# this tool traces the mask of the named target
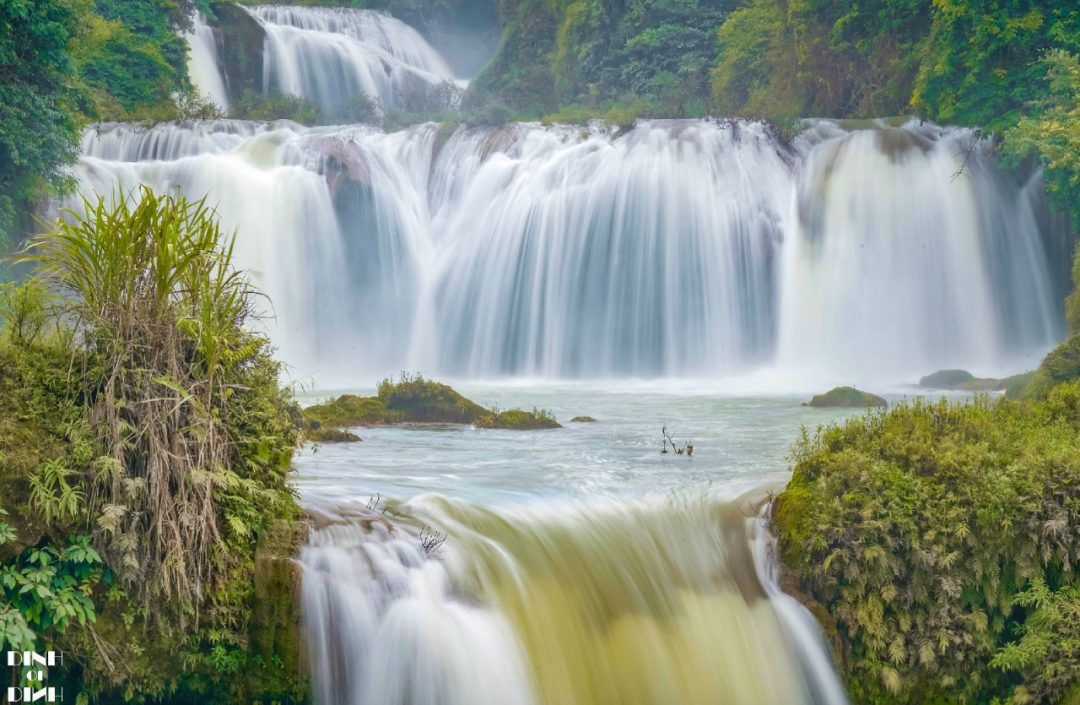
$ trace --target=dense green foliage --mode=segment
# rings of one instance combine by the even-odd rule
[[[754,0],[731,16],[719,32],[719,53],[713,75],[713,97],[720,113],[788,120],[799,117],[865,118],[912,113],[942,124],[956,124],[1000,133],[1005,164],[1012,165],[1032,154],[1047,164],[1046,179],[1056,206],[1073,214],[1074,227],[1080,228],[1080,172],[1076,158],[1080,132],[1077,100],[1080,94],[1075,55],[1080,48],[1080,11],[1073,2],[1058,0],[875,0],[867,4],[846,0]]]
[[[1080,231],[1080,66],[1076,55],[1058,49],[1048,53],[1039,68],[1045,71],[1045,75],[1033,79],[1034,84],[1042,89],[1042,98],[1029,102],[1026,116],[1005,133],[1004,151],[1014,164],[1017,159],[1036,154],[1045,164],[1043,178],[1051,197],[1057,205],[1071,214],[1074,229]],[[1080,296],[1075,291],[1066,303],[1070,332],[1080,332]],[[1080,260],[1074,264],[1073,278],[1075,283],[1080,280]]]
[[[0,171],[0,254],[6,254],[8,242],[19,227],[19,212],[34,211],[34,202],[44,198],[47,186],[63,192],[73,185],[63,169],[75,161],[81,114],[88,97],[78,82],[75,60],[69,49],[81,31],[80,24],[88,9],[87,0],[6,0],[0,3]]]
[[[1053,47],[1074,51],[1080,47],[1080,18],[1073,3],[1050,0],[946,0],[877,0],[869,4],[810,0],[781,3],[776,0],[755,0],[733,15],[720,34],[720,51],[713,85],[719,107],[756,115],[783,108],[800,116],[869,117],[915,112],[932,120],[996,129],[1014,126],[1026,104],[1042,96],[1040,59]]]
[[[551,2],[544,0],[505,0],[499,5],[505,27],[500,51],[470,88],[469,103],[477,112],[490,103],[505,105],[509,110],[534,119],[573,104],[580,110],[607,112],[617,103],[639,106],[638,112],[660,116],[704,116],[709,108],[709,69],[716,55],[716,33],[728,12],[738,4],[723,0],[648,0],[632,3],[615,0],[587,0]]]
[[[117,117],[140,106],[154,105],[168,101],[171,94],[184,88],[187,78],[186,58],[187,44],[176,32],[177,27],[191,21],[180,14],[180,8],[171,0],[96,0],[92,29],[80,58],[80,72],[85,81],[99,90],[101,106],[107,114]]]
[[[1061,703],[1078,694],[1080,669],[1075,615],[1079,609],[1076,571],[1080,548],[1080,385],[1070,384],[1055,387],[1043,402],[1032,404],[978,397],[973,404],[903,403],[886,412],[873,412],[805,434],[792,448],[793,480],[778,501],[775,516],[783,553],[810,605],[823,615],[837,645],[852,697],[862,703],[997,702]]]
[[[289,415],[289,394],[279,384],[281,369],[264,338],[249,331],[256,294],[231,264],[231,243],[204,204],[143,192],[138,201],[84,203],[86,214],[52,226],[48,236],[34,241],[24,257],[37,263],[42,279],[5,287],[0,303],[5,323],[0,350],[0,492],[6,512],[0,532],[0,648],[53,644],[70,654],[88,694],[121,693],[127,700],[186,694],[211,702],[237,702],[253,696],[243,675],[273,689],[274,700],[303,699],[295,653],[287,663],[248,638],[258,609],[255,553],[269,527],[296,521],[300,515],[288,478],[298,433]]]
[[[0,254],[7,254],[8,243],[35,229],[30,215],[39,212],[49,193],[68,193],[73,184],[65,168],[75,162],[79,131],[90,119],[127,117],[165,119],[208,116],[206,109],[193,109],[186,69],[187,43],[178,33],[189,28],[196,5],[190,0],[6,0],[0,3]]]

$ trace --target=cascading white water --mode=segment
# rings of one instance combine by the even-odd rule
[[[375,11],[339,8],[296,7],[267,5],[248,8],[249,12],[261,22],[266,32],[264,51],[264,92],[276,87],[283,92],[303,96],[316,101],[326,112],[331,113],[351,98],[361,93],[380,98],[386,107],[396,106],[398,95],[403,91],[419,85],[431,85],[455,78],[446,62],[415,29],[392,17]]]
[[[406,509],[450,532],[454,540],[429,557],[409,525],[353,504],[316,531],[300,558],[304,568],[303,603],[316,701],[325,705],[344,703],[437,705],[632,703],[636,704],[707,703],[842,705],[846,700],[813,617],[776,587],[763,519],[743,514],[748,501],[707,497],[692,501],[670,500],[608,501],[550,506],[543,510],[483,509],[461,501],[420,497]]]
[[[764,359],[771,348],[775,324],[773,254],[781,239],[790,186],[789,168],[757,124],[738,130],[720,130],[701,124],[645,125],[618,139],[596,133],[584,139],[567,130],[511,129],[508,134],[477,132],[448,145],[435,169],[461,171],[469,155],[476,170],[457,199],[446,199],[439,244],[440,255],[430,281],[428,316],[435,324],[419,330],[412,343],[420,361],[455,375],[525,374],[547,376],[653,375],[683,371],[736,370]],[[507,149],[482,158],[491,141],[508,140]]]
[[[325,302],[345,300],[349,275],[343,264],[343,246],[326,181],[319,172],[319,159],[305,148],[303,130],[289,122],[270,125],[225,120],[182,126],[160,125],[150,130],[110,124],[84,135],[83,154],[75,170],[84,195],[98,194],[112,199],[118,192],[134,193],[137,184],[146,184],[161,193],[178,186],[184,194],[194,198],[206,197],[220,217],[224,231],[237,231],[236,256],[271,302],[265,311],[274,340],[287,360],[304,365],[304,373],[320,369],[316,362],[324,345],[347,350],[336,332],[349,330],[344,309]]]
[[[1019,187],[986,158],[986,147],[965,131],[910,124],[904,128],[846,133],[831,123],[821,122],[802,138],[804,154],[797,176],[797,207],[783,276],[779,363],[786,368],[831,366],[863,381],[886,369],[918,378],[923,370],[962,367],[1002,371],[1038,361],[1022,359],[1056,339],[1061,330],[1029,188]]]
[[[207,25],[205,19],[200,13],[195,13],[192,33],[183,36],[188,41],[189,49],[187,64],[190,78],[194,87],[214,103],[224,110],[230,109],[230,101],[218,60],[217,43],[213,28]]]
[[[219,121],[138,129],[112,126],[86,136],[78,173],[85,187],[103,192],[141,180],[159,189],[180,184],[189,195],[217,201],[229,227],[239,227],[241,262],[264,273],[283,335],[278,341],[301,372],[345,379],[408,367],[444,376],[721,376],[770,363],[832,379],[906,381],[943,366],[1007,372],[1030,368],[1063,331],[1034,212],[1039,180],[1019,184],[988,162],[955,176],[971,133],[912,124],[884,130],[845,132],[831,123],[818,123],[788,150],[757,124],[719,125],[707,122],[644,122],[628,133],[533,125],[458,130],[448,141],[431,124],[388,135],[366,128],[318,128]]]

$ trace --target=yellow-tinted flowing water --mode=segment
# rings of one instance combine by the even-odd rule
[[[333,623],[332,611],[348,609],[333,594],[347,588],[361,593],[374,622],[365,630],[330,629],[313,640],[317,663],[346,651],[383,654],[383,660],[362,659],[344,672],[315,671],[322,702],[390,703],[406,692],[410,703],[543,703],[549,705],[787,704],[844,702],[830,669],[807,679],[807,664],[829,662],[814,628],[776,607],[761,511],[762,494],[728,499],[707,493],[694,497],[559,503],[532,509],[493,510],[441,498],[420,498],[407,508],[415,516],[388,533],[383,522],[365,523],[366,510],[355,511],[351,523],[321,529],[303,559],[309,570],[305,588],[308,622]],[[435,561],[425,559],[412,533],[419,516],[455,537]],[[424,695],[415,690],[422,674]],[[386,662],[386,651],[399,652]]]

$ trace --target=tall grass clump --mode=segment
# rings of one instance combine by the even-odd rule
[[[1080,633],[1077,567],[1080,563],[1080,383],[1055,387],[1041,403],[1018,402],[979,396],[970,404],[934,403],[918,400],[806,432],[792,449],[793,478],[776,503],[775,522],[784,560],[791,569],[789,586],[821,619],[836,646],[852,699],[861,703],[1066,703],[1080,696]]]
[[[221,568],[222,522],[230,522],[233,533],[252,534],[240,518],[224,514],[215,494],[243,487],[242,454],[230,422],[245,388],[237,382],[237,370],[255,359],[267,341],[249,330],[256,315],[256,291],[233,263],[233,236],[222,233],[215,212],[202,201],[189,201],[178,194],[157,195],[144,186],[138,193],[83,201],[84,212],[66,211],[66,219],[50,224],[47,233],[32,240],[18,259],[36,264],[36,274],[55,298],[59,316],[72,331],[73,359],[81,368],[73,371],[97,451],[84,489],[87,516],[92,520],[95,540],[106,562],[147,607],[170,603],[180,623],[197,611],[211,587],[215,568]],[[67,476],[53,471],[51,488],[62,487]],[[281,496],[264,496],[272,504],[282,502]],[[73,508],[70,496],[59,511]],[[251,486],[249,492],[275,492]]]

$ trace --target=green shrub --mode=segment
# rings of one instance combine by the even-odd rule
[[[255,546],[270,525],[297,520],[301,514],[288,479],[299,433],[289,417],[290,392],[279,384],[282,368],[265,339],[251,332],[257,294],[232,264],[232,240],[220,231],[215,214],[202,202],[189,202],[178,194],[158,196],[144,188],[136,200],[121,196],[115,204],[84,202],[85,215],[68,213],[69,221],[50,224],[49,234],[33,240],[20,259],[37,262],[40,279],[5,289],[0,299],[6,331],[0,342],[0,492],[7,511],[0,532],[0,581],[7,590],[49,572],[42,561],[57,565],[47,578],[77,590],[76,602],[48,602],[51,618],[21,592],[0,594],[0,625],[5,639],[44,640],[71,654],[72,665],[65,677],[77,676],[84,693],[135,700],[185,693],[206,702],[241,702],[261,695],[248,690],[239,674],[259,672],[264,666],[247,660],[250,618],[255,605]],[[294,658],[271,681],[295,694],[304,690]],[[67,578],[61,571],[79,555],[92,558],[94,573]]]
[[[799,586],[834,621],[844,671],[853,700],[866,703],[989,702],[1058,702],[1077,685],[1075,626],[1062,617],[1077,610],[1075,569],[1080,554],[1080,400],[1080,384],[1063,384],[1050,392],[1045,403],[1027,404],[979,396],[969,405],[916,401],[820,428],[813,437],[805,432],[792,449],[793,478],[776,503],[775,519],[784,562],[795,572]]]
[[[389,377],[378,384],[378,397],[388,411],[395,414],[404,421],[415,422],[471,423],[486,415],[487,411],[477,404],[465,398],[448,386],[426,379],[420,374],[412,375],[402,372],[397,384]]]
[[[290,120],[305,125],[316,125],[322,123],[322,112],[317,104],[305,98],[296,95],[286,94],[277,89],[273,89],[268,93],[260,93],[250,89],[246,89],[231,114],[232,118],[259,121]]]

